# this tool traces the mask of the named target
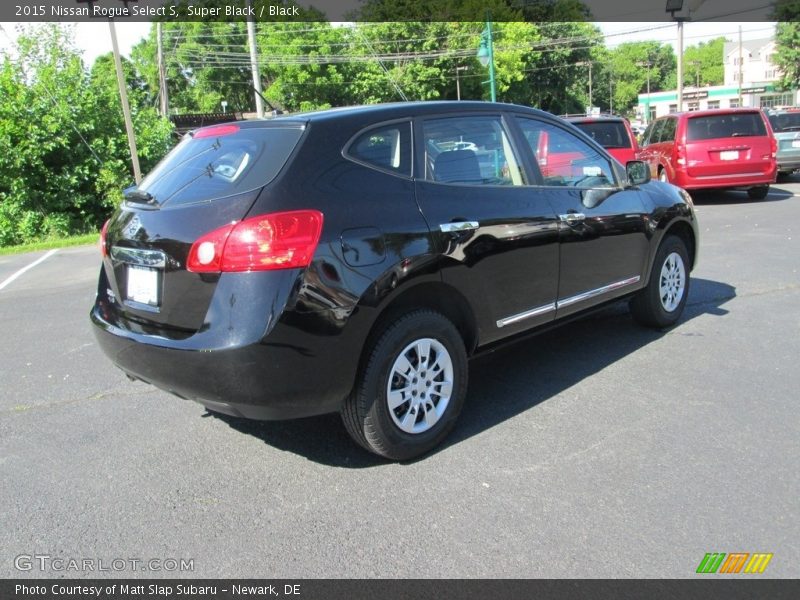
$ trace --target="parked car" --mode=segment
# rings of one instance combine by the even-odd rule
[[[682,189],[650,180],[648,168],[640,161],[621,166],[600,145],[549,113],[512,105],[475,102],[426,102],[356,107],[209,127],[190,133],[127,197],[105,226],[101,237],[102,265],[91,319],[101,349],[127,375],[208,407],[209,411],[256,419],[284,419],[340,411],[347,430],[363,448],[392,459],[409,459],[433,449],[452,429],[466,397],[469,356],[615,301],[629,299],[636,320],[659,329],[676,323],[684,309],[697,256],[698,230],[690,198]]]
[[[653,176],[688,190],[713,189],[746,189],[750,199],[762,199],[767,196],[770,184],[776,180],[776,156],[777,144],[768,121],[760,109],[735,108],[677,113],[658,118],[650,124],[642,138],[641,158],[650,163]]]
[[[776,157],[777,161],[778,177],[787,176],[793,172],[800,169],[800,107],[786,108],[767,111],[769,120],[778,144]]]
[[[594,117],[577,117],[571,116],[566,119],[580,129],[606,149],[613,156],[624,165],[629,161],[637,160],[639,155],[639,147],[636,136],[629,121],[622,117],[609,115]]]
[[[631,129],[633,133],[637,140],[643,134],[646,129],[646,125],[639,123],[631,123]]]

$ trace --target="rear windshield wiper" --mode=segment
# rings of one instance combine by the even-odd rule
[[[154,205],[156,204],[154,196],[148,192],[136,189],[132,189],[134,190],[126,191],[124,195],[126,202]]]

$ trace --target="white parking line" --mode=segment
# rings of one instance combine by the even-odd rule
[[[43,262],[57,252],[60,249],[53,249],[48,252],[43,256],[38,259],[32,263],[24,267],[13,274],[1,283],[0,284],[0,290],[4,289],[7,286],[26,272],[31,269]]]

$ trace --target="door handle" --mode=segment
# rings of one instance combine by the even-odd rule
[[[479,229],[479,223],[475,221],[459,221],[448,223],[440,224],[440,230],[445,233],[454,233]]]
[[[585,214],[581,213],[568,213],[559,215],[559,220],[568,224],[573,224],[585,220]]]

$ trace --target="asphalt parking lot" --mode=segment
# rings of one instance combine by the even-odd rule
[[[706,552],[773,552],[765,577],[797,577],[800,560],[800,413],[800,175],[774,187],[766,201],[751,201],[741,192],[698,197],[702,247],[684,320],[668,333],[637,327],[622,306],[473,361],[468,401],[456,431],[437,452],[413,464],[387,464],[354,446],[335,415],[291,422],[261,423],[211,416],[200,406],[128,380],[99,352],[87,321],[100,261],[96,247],[62,249],[0,289],[0,573],[0,577],[84,576],[167,577],[691,577]],[[69,559],[193,559],[193,572],[63,572],[15,569],[15,556],[36,554]],[[44,253],[0,257],[0,284]]]

